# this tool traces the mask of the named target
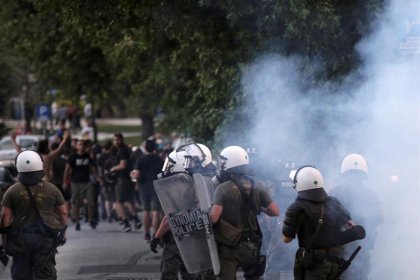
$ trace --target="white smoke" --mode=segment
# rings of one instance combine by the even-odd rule
[[[420,71],[420,2],[415,0],[402,2],[394,0],[390,3],[386,12],[377,25],[373,35],[361,42],[357,47],[363,59],[364,66],[356,75],[348,77],[339,87],[339,92],[333,95],[327,92],[325,88],[315,88],[309,91],[302,88],[296,66],[299,62],[299,58],[286,58],[272,54],[263,55],[245,71],[242,86],[254,111],[254,128],[252,132],[258,151],[265,156],[295,160],[300,164],[313,164],[320,168],[326,179],[327,187],[336,184],[341,161],[348,153],[362,153],[368,161],[370,173],[370,184],[378,194],[384,214],[384,221],[379,231],[373,253],[370,279],[418,279],[416,264],[420,256],[420,82],[419,76]],[[407,47],[418,48],[418,54],[405,53]],[[369,215],[369,205],[359,205],[367,210],[365,215]],[[279,205],[283,211],[289,205]]]
[[[377,33],[368,40],[362,43],[359,48],[366,61],[365,75],[370,77],[365,87],[370,89],[376,95],[371,107],[372,119],[363,126],[371,164],[371,176],[372,182],[380,196],[384,213],[384,222],[378,235],[372,262],[373,267],[370,275],[370,279],[418,279],[416,264],[420,256],[420,242],[418,238],[420,234],[420,203],[420,172],[420,80],[417,76],[420,71],[420,52],[416,55],[406,55],[399,46],[410,40],[420,40],[420,32],[414,33],[410,31],[411,22],[420,20],[420,1],[405,1],[403,6],[401,2],[393,1],[384,20]]]

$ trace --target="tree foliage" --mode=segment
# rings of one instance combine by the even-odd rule
[[[58,88],[70,96],[88,95],[99,107],[112,105],[120,109],[128,108],[143,119],[145,137],[153,132],[153,118],[158,110],[165,112],[165,121],[161,126],[188,132],[200,140],[213,139],[216,130],[228,120],[247,122],[245,113],[237,110],[242,102],[242,95],[239,85],[243,68],[262,53],[273,52],[285,55],[298,55],[302,57],[302,83],[308,86],[339,80],[358,67],[361,61],[354,49],[355,44],[370,31],[371,23],[380,13],[384,5],[384,0],[349,1],[327,0],[251,0],[235,1],[231,0],[171,1],[154,0],[144,1],[121,0],[83,1],[4,0],[0,9],[0,30],[3,44],[17,51],[31,63],[31,69],[36,73],[44,88]]]

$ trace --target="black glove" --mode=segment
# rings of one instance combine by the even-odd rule
[[[65,236],[63,236],[60,238],[59,239],[57,243],[58,246],[62,246],[66,243],[67,239]]]
[[[157,246],[163,247],[162,243],[162,239],[160,238],[153,237],[153,239],[151,240],[149,244],[150,246],[151,251],[155,253],[159,252],[157,250]]]
[[[0,246],[0,262],[6,267],[9,260],[9,258],[6,253],[3,246]]]

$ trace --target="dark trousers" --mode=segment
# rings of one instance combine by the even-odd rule
[[[260,279],[260,275],[256,275],[256,266],[257,258],[255,254],[258,247],[257,245],[246,242],[240,242],[238,246],[232,247],[227,246],[219,244],[218,249],[221,268],[220,276],[222,280],[235,280],[237,271],[240,266],[244,272],[245,279],[250,280],[255,280]]]
[[[13,252],[13,262],[11,268],[11,275],[13,280],[33,280],[44,279],[53,280],[57,279],[57,272],[55,266],[55,252],[50,256],[43,268],[42,266],[46,259],[51,249],[53,242],[53,238],[47,237],[37,234],[29,234],[23,233],[15,240],[9,240],[6,242],[17,243],[23,248],[23,252]]]
[[[294,267],[294,280],[333,280],[337,276],[339,269],[339,264],[325,259],[316,262],[313,268],[309,269],[306,269],[303,263],[303,260],[299,258],[298,254],[296,254],[295,262]]]
[[[188,273],[184,264],[177,246],[175,243],[170,242],[170,243],[165,244],[162,254],[161,269],[162,274],[160,280],[178,280],[178,273],[182,274],[181,275],[183,280],[194,280],[195,278],[194,274]]]

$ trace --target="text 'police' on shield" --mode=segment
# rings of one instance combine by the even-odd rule
[[[203,215],[203,213],[199,208],[194,210],[187,213],[175,215],[169,217],[169,222],[170,228],[173,234],[178,237],[185,236],[189,235],[194,232],[203,230],[205,227],[205,225],[209,223],[208,214]],[[207,221],[203,221],[204,218]]]

